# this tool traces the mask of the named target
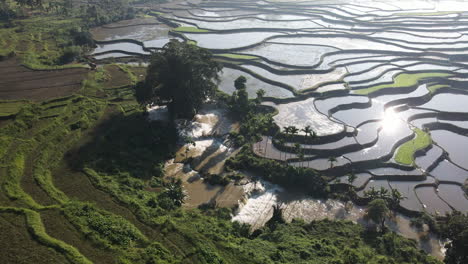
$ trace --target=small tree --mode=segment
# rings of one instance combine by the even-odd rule
[[[365,218],[372,221],[378,225],[380,225],[380,228],[381,232],[385,232],[385,221],[388,216],[390,212],[390,210],[388,207],[386,202],[382,199],[378,199],[371,201],[368,205],[366,212]]]
[[[336,157],[332,156],[331,157],[330,156],[328,160],[330,163],[330,168],[333,168],[334,167],[334,163],[338,161],[337,160]]]
[[[353,172],[352,172],[348,175],[348,179],[347,179],[349,184],[352,184],[357,178],[356,174]]]
[[[266,93],[265,90],[261,89],[259,89],[258,91],[257,89],[256,96],[257,96],[256,99],[257,104],[260,104],[264,97]]]
[[[393,210],[395,210],[399,205],[401,201],[407,198],[408,197],[404,197],[397,189],[392,189],[390,194],[389,201],[389,207]]]

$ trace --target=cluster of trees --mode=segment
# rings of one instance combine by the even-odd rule
[[[260,158],[255,155],[249,146],[244,146],[236,156],[226,161],[226,166],[228,170],[243,170],[248,169],[257,173],[267,180],[274,183],[293,189],[298,189],[307,193],[314,197],[318,197],[322,198],[327,197],[330,190],[327,181],[315,171],[309,168],[295,167],[269,159]]]
[[[101,1],[96,1],[91,4],[80,6],[80,15],[85,19],[89,26],[94,26],[109,23],[120,20],[127,19],[131,19],[135,17],[135,9],[128,4],[128,1],[122,0],[99,0]]]
[[[248,114],[253,114],[255,110],[262,100],[266,92],[262,89],[257,90],[256,95],[258,96],[254,99],[252,101],[249,97],[246,84],[247,80],[244,76],[239,76],[234,82],[234,86],[236,90],[228,100],[227,102],[231,112],[237,119],[242,120],[246,119],[250,115]]]
[[[130,19],[135,17],[135,9],[129,5],[129,1],[123,0],[105,0],[82,2],[77,5],[71,0],[53,0],[49,1],[37,0],[14,0],[15,4],[21,8],[19,9],[27,8],[43,10],[45,12],[51,12],[67,16],[82,17],[86,23],[90,26],[100,25],[124,19]],[[0,0],[0,18],[8,20],[15,17],[16,13],[6,0]]]
[[[442,237],[447,239],[450,241],[446,245],[446,256],[444,260],[445,264],[459,264],[468,263],[468,214],[464,214],[456,211],[451,214],[446,216],[446,217],[439,225],[439,232]]]

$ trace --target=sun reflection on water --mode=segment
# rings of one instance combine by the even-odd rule
[[[390,109],[386,109],[381,119],[380,123],[382,128],[382,132],[386,134],[392,134],[399,128],[400,124],[398,116],[392,108],[388,108]]]

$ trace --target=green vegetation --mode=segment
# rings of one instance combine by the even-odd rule
[[[25,103],[24,101],[0,101],[0,117],[6,117],[14,115],[18,113],[21,108]]]
[[[172,30],[176,32],[187,33],[205,33],[210,32],[210,30],[204,29],[200,29],[196,27],[181,26],[183,27],[179,27],[172,29]]]
[[[382,84],[374,86],[369,88],[354,90],[354,94],[366,95],[378,91],[382,89],[391,88],[400,88],[411,87],[417,85],[421,81],[428,78],[437,77],[447,77],[451,75],[447,73],[429,72],[423,73],[401,73],[396,76],[392,84]]]
[[[468,215],[460,212],[454,211],[451,215],[447,215],[447,219],[443,220],[439,227],[442,237],[449,239],[450,242],[446,245],[447,250],[446,255],[444,262],[447,264],[459,264],[468,262],[468,252],[466,251],[466,247],[468,243]]]
[[[94,205],[90,204],[76,202],[72,202],[65,205],[63,211],[67,218],[87,237],[96,243],[106,245],[107,247],[120,246],[135,246],[139,243],[144,243],[148,241],[137,228],[121,217],[114,215],[103,210],[98,209]]]
[[[271,182],[287,187],[304,191],[314,197],[326,197],[329,192],[329,188],[326,179],[317,174],[318,173],[311,169],[302,167],[295,167],[269,159],[260,158],[255,155],[249,146],[244,146],[239,154],[225,162],[229,169],[243,170],[247,169],[259,174],[265,179]]]
[[[217,54],[214,56],[221,57],[229,58],[233,59],[248,60],[254,60],[259,59],[259,57],[250,55],[237,54],[229,53],[224,53],[222,54]]]
[[[441,84],[431,84],[430,86],[429,84],[427,88],[429,92],[433,94],[434,93],[439,89],[443,88],[447,88],[451,87],[449,85]]]
[[[370,220],[379,225],[380,225],[380,230],[383,232],[385,229],[385,222],[386,218],[390,216],[390,210],[387,205],[384,199],[375,199],[370,202],[367,207],[366,212],[366,218]]]
[[[405,143],[399,147],[395,156],[395,161],[402,164],[409,165],[414,165],[414,155],[416,151],[423,149],[429,146],[432,142],[430,134],[418,128],[414,128],[413,130],[416,136],[415,138]]]

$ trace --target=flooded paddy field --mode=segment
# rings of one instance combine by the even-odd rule
[[[292,145],[297,141],[308,154],[306,161],[298,162],[296,153],[289,147],[275,146],[271,137],[265,137],[253,147],[257,155],[315,169],[342,180],[351,172],[359,176],[351,184],[363,192],[373,186],[399,190],[407,198],[400,204],[405,211],[442,215],[453,210],[468,211],[468,198],[461,187],[468,178],[468,161],[465,154],[468,143],[468,75],[468,3],[461,1],[334,1],[237,1],[211,0],[192,4],[159,5],[153,18],[97,29],[93,33],[95,38],[100,41],[95,53],[99,58],[133,54],[148,55],[153,50],[161,47],[172,38],[182,39],[211,50],[226,67],[221,75],[220,91],[230,94],[234,91],[233,80],[242,74],[247,77],[247,90],[252,99],[260,88],[266,91],[265,105],[277,111],[273,121],[280,127],[294,126],[301,129],[309,125],[318,137],[304,145],[305,134],[301,132],[286,143]],[[278,195],[266,191],[264,197],[252,195],[234,218],[260,227],[267,219],[247,220],[252,215],[271,215],[271,202],[261,202],[257,199],[276,201]],[[297,199],[284,207],[289,218],[299,217],[309,220],[324,213],[335,219],[340,212],[326,202],[306,210],[298,205],[304,201]],[[206,158],[232,155],[236,150],[222,150],[223,142],[210,143],[210,154],[200,149],[199,158],[184,174],[202,167]],[[207,189],[205,197],[192,198],[194,205],[213,198],[223,192],[215,187],[202,187],[194,185],[193,190]],[[354,209],[348,217],[357,221],[361,209]],[[250,210],[250,203],[259,204],[260,208]],[[171,166],[183,170],[180,165]],[[336,162],[329,163],[332,156]]]

